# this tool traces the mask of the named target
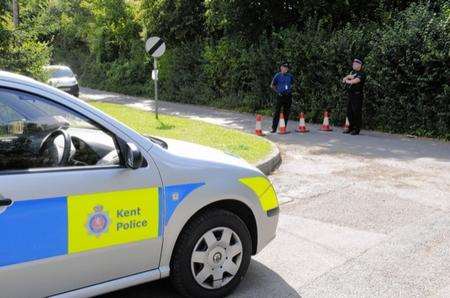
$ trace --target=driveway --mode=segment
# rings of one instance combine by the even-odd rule
[[[450,143],[364,131],[360,136],[343,135],[338,127],[332,132],[318,132],[318,126],[313,125],[309,134],[267,135],[282,151],[283,163],[270,177],[283,202],[277,238],[260,254],[253,258],[248,274],[233,296],[238,297],[348,297],[422,297],[427,296],[450,297]],[[187,117],[252,132],[254,128],[254,116],[209,108],[162,102],[160,106],[161,113]],[[107,295],[103,297],[175,297],[168,281],[158,281]],[[82,88],[82,98],[121,103],[149,110],[153,110],[154,102],[150,100]],[[270,119],[264,119],[263,126],[267,131],[270,126]],[[288,129],[294,131],[296,123],[289,122]]]

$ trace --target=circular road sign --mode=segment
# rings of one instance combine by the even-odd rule
[[[166,48],[165,42],[161,38],[157,37],[151,37],[146,41],[145,48],[146,52],[155,58],[161,57],[164,53]]]

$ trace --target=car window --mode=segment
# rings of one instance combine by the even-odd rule
[[[92,122],[75,112],[51,101],[38,96],[19,91],[0,88],[0,171],[55,167],[94,166],[120,165],[119,151],[113,136]]]
[[[10,107],[0,102],[0,121],[3,125],[4,124],[22,119],[21,115],[14,110]]]

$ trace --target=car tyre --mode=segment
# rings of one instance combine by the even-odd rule
[[[252,243],[250,233],[245,223],[234,213],[220,209],[213,209],[205,212],[196,217],[185,227],[176,244],[170,266],[170,276],[172,284],[179,293],[186,297],[223,297],[229,294],[237,287],[247,271],[251,259]]]

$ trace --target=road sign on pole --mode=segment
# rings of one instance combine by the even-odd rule
[[[157,37],[151,37],[146,41],[145,46],[145,48],[146,52],[154,58],[154,67],[152,73],[152,80],[154,81],[155,97],[154,96],[155,102],[155,111],[156,119],[158,119],[158,77],[157,58],[161,57],[164,53],[166,48],[165,42],[161,38]]]
[[[160,57],[164,54],[166,47],[164,40],[158,37],[151,37],[146,41],[145,48],[146,52],[150,55],[155,58],[159,58]]]

